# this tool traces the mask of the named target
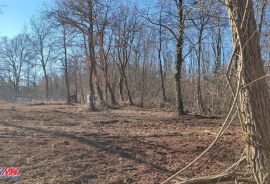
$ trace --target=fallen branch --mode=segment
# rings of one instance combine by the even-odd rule
[[[179,184],[205,184],[221,182],[231,181],[235,181],[238,176],[236,175],[238,174],[232,173],[223,173],[225,174],[217,175],[209,176],[197,178],[192,179],[185,181],[177,183]]]
[[[239,182],[238,178],[243,177],[243,174],[237,173],[235,171],[239,166],[246,162],[246,158],[245,156],[241,156],[241,158],[235,163],[230,167],[221,173],[217,175],[206,176],[195,178],[189,180],[185,180],[178,183],[179,184],[205,184],[221,182],[232,181],[238,180]],[[243,153],[244,155],[245,151],[243,151]],[[243,180],[242,178],[239,180]]]

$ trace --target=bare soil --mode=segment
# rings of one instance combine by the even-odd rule
[[[17,166],[20,170],[20,177],[18,181],[5,181],[9,183],[18,183],[23,184],[28,183],[79,184],[83,183],[100,184],[126,184],[133,183],[148,184],[159,183],[186,165],[203,151],[214,139],[224,119],[208,119],[194,116],[176,117],[174,113],[161,111],[157,109],[144,110],[137,107],[124,107],[120,109],[91,113],[84,110],[82,106],[76,105],[71,106],[62,104],[48,105],[41,104],[37,105],[25,105],[2,103],[0,107],[0,167]],[[239,125],[235,122],[218,144],[199,162],[185,172],[182,176],[200,176],[218,173],[238,160],[243,148],[243,140]],[[0,183],[5,182],[0,179]]]

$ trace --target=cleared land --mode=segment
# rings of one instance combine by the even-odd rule
[[[119,109],[93,113],[85,112],[81,106],[70,106],[62,104],[46,105],[42,104],[36,105],[23,105],[3,103],[0,106],[0,138],[1,142],[0,151],[0,167],[14,165],[20,168],[20,180],[15,183],[36,183],[75,184],[79,183],[108,184],[138,183],[145,184],[159,183],[166,178],[183,167],[198,155],[212,142],[221,126],[223,119],[208,119],[192,116],[186,116],[180,119],[170,112],[163,112],[157,109],[145,110],[135,107],[124,107]],[[217,173],[226,168],[238,159],[243,147],[243,140],[238,123],[234,124],[214,148],[199,162],[186,172],[184,176],[191,176]]]

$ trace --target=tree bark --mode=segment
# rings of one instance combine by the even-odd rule
[[[84,104],[85,102],[84,91],[83,90],[82,77],[81,70],[81,66],[79,66],[79,75],[80,89],[81,95],[83,102]]]
[[[257,184],[270,184],[270,106],[270,99],[265,78],[262,78],[265,74],[263,63],[261,56],[259,37],[259,33],[256,27],[256,23],[254,13],[252,0],[225,0],[228,7],[228,14],[230,18],[230,22],[233,38],[234,45],[240,48],[236,62],[237,62],[237,74],[241,89],[239,95],[240,119],[243,125],[248,148],[248,159],[253,171],[254,178]]]
[[[111,102],[113,106],[118,105],[118,104],[115,97],[113,88],[111,86],[109,82],[107,82],[107,86],[111,97]]]
[[[100,105],[102,106],[106,106],[106,103],[104,99],[102,88],[100,87],[100,83],[99,76],[98,76],[96,68],[94,68],[94,74],[96,78],[96,86],[100,101]]]
[[[119,91],[122,103],[124,101],[123,88],[123,84],[124,80],[122,76],[122,74],[120,74],[119,83]]]
[[[94,42],[94,38],[93,17],[93,0],[88,0],[87,2],[88,4],[89,12],[89,20],[90,26],[88,30],[88,39],[89,57],[90,61],[89,76],[89,82],[88,80],[90,90],[89,103],[89,111],[96,111],[96,109],[94,101],[95,94],[93,82],[93,76],[95,68],[96,61],[95,59]]]
[[[122,72],[125,84],[127,92],[129,103],[130,105],[134,105],[131,95],[128,83],[127,78],[125,71],[124,69]]]
[[[146,58],[146,54],[145,54],[143,63],[142,70],[143,70],[141,76],[142,77],[141,80],[141,98],[140,107],[144,108],[142,107],[144,107],[144,103],[145,89],[145,76],[146,78],[145,71],[145,66]]]
[[[183,61],[183,45],[184,27],[184,23],[183,8],[183,4],[182,0],[179,0],[177,7],[179,17],[178,28],[178,33],[176,47],[176,71],[175,76],[176,88],[177,106],[177,110],[179,115],[183,115],[185,114],[184,109],[184,105],[182,97],[181,82],[182,67]]]
[[[49,94],[49,82],[48,78],[45,64],[42,64],[42,67],[44,75],[45,81],[45,85],[46,97],[48,100]]]

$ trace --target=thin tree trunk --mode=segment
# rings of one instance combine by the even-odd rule
[[[42,69],[44,74],[45,80],[45,85],[46,97],[48,100],[49,94],[49,83],[46,69],[46,65],[43,52],[43,47],[41,47],[41,61]]]
[[[112,105],[114,106],[118,104],[115,97],[114,92],[112,89],[112,88],[109,82],[108,75],[108,60],[107,56],[105,52],[104,45],[104,30],[102,30],[100,41],[100,54],[101,52],[100,58],[102,58],[102,62],[103,66],[102,68],[105,80],[105,87],[106,101],[108,104],[108,90],[110,94],[111,100]]]
[[[49,80],[47,74],[45,74],[44,78],[45,76],[45,83],[46,97],[48,100],[49,96]]]
[[[111,87],[110,83],[107,83],[107,85],[111,98],[111,102],[113,106],[118,105],[118,104],[115,97],[113,88]]]
[[[76,70],[75,77],[75,82],[74,80],[75,84],[75,91],[76,101],[79,101],[77,100],[78,94],[78,81],[77,76],[77,72]]]
[[[221,29],[220,20],[218,23],[218,29],[216,46],[216,50],[214,44],[213,47],[215,54],[216,59],[215,66],[215,70],[214,72],[216,80],[216,92],[217,104],[220,104],[219,96],[220,92],[221,82],[221,54],[222,44]]]
[[[89,73],[90,73],[88,82],[89,86],[90,93],[89,98],[89,110],[90,112],[95,111],[96,111],[96,109],[94,101],[95,94],[94,90],[94,86],[92,80],[93,82],[93,72],[91,68],[90,69]]]
[[[264,21],[265,11],[266,8],[268,3],[268,0],[263,0],[262,4],[263,2],[260,14],[260,18],[259,22],[258,27],[259,34],[261,34],[263,22]]]
[[[205,108],[203,106],[202,96],[201,87],[201,60],[202,44],[202,38],[203,30],[203,26],[201,25],[199,32],[198,45],[199,49],[198,47],[198,61],[197,66],[198,64],[197,73],[197,102],[198,108],[200,113],[204,113],[205,112]]]
[[[256,27],[252,0],[226,0],[228,7],[228,14],[230,18],[230,22],[233,35],[233,39],[234,45],[239,47],[239,56],[236,61],[238,66],[237,71],[238,80],[241,88],[239,96],[240,118],[244,128],[243,130],[245,134],[248,148],[248,160],[253,170],[253,175],[257,184],[270,184],[270,106],[270,98],[267,89],[267,84],[265,79],[256,80],[266,75],[265,74],[261,53],[259,39],[259,33]]]
[[[167,101],[166,94],[165,85],[163,71],[162,60],[161,56],[162,48],[162,31],[161,22],[160,23],[159,34],[160,38],[159,36],[159,47],[158,52],[159,64],[159,68],[161,79],[161,84],[162,94],[162,98],[163,102],[166,102]],[[160,15],[160,22],[161,21],[161,17]]]
[[[120,74],[119,85],[119,91],[122,103],[124,100],[123,90],[123,86],[124,78],[122,76],[122,74]]]
[[[96,86],[100,101],[100,105],[103,106],[107,105],[106,104],[106,102],[105,102],[102,90],[100,86],[100,82],[99,77],[97,74],[96,67],[94,70],[94,74],[96,78]]]
[[[45,81],[45,85],[46,97],[48,100],[49,94],[49,83],[47,74],[46,69],[44,65],[42,65],[42,67],[44,75]]]
[[[125,70],[122,70],[124,80],[127,92],[129,103],[130,105],[134,105],[131,95],[129,88],[129,87],[126,75]]]
[[[222,50],[221,45],[222,45],[221,30],[221,26],[219,22],[219,25],[217,37],[216,52],[216,59],[215,74],[217,78],[219,78],[221,73],[221,48]]]
[[[217,104],[220,104],[220,96],[221,80],[221,60],[222,44],[221,29],[221,25],[220,25],[221,23],[219,22],[219,25],[217,39],[217,49],[216,53],[217,51],[216,65],[215,69],[216,85],[216,92]],[[221,111],[222,109],[222,107],[218,107],[220,108]]]
[[[63,38],[64,54],[64,66],[65,80],[66,84],[67,96],[67,103],[69,104],[71,103],[70,98],[69,80],[68,77],[68,68],[67,53],[66,35],[66,29],[64,24],[63,26]]]
[[[84,104],[85,102],[85,100],[83,88],[82,81],[81,69],[79,66],[79,77],[80,87],[81,95],[83,102]]]
[[[30,94],[30,64],[31,63],[27,62],[27,93]]]
[[[109,82],[108,75],[108,70],[107,68],[109,67],[105,67],[105,73],[106,87],[106,94],[107,96],[107,91],[108,89],[111,98],[111,102],[113,106],[118,105],[118,104],[115,97],[114,91],[111,86]]]
[[[142,71],[143,69],[142,74],[142,78],[141,83],[142,81],[141,87],[142,85],[141,94],[141,98],[140,107],[144,108],[142,107],[144,107],[144,103],[145,89],[145,65],[146,59],[146,55],[145,53],[143,65],[142,68],[143,66]]]
[[[51,86],[50,84],[50,91],[51,89],[50,93],[51,91],[51,99],[53,99],[53,77],[55,76],[51,76],[50,81]],[[48,87],[49,89],[49,84]],[[48,82],[49,82],[49,81],[48,80]]]

